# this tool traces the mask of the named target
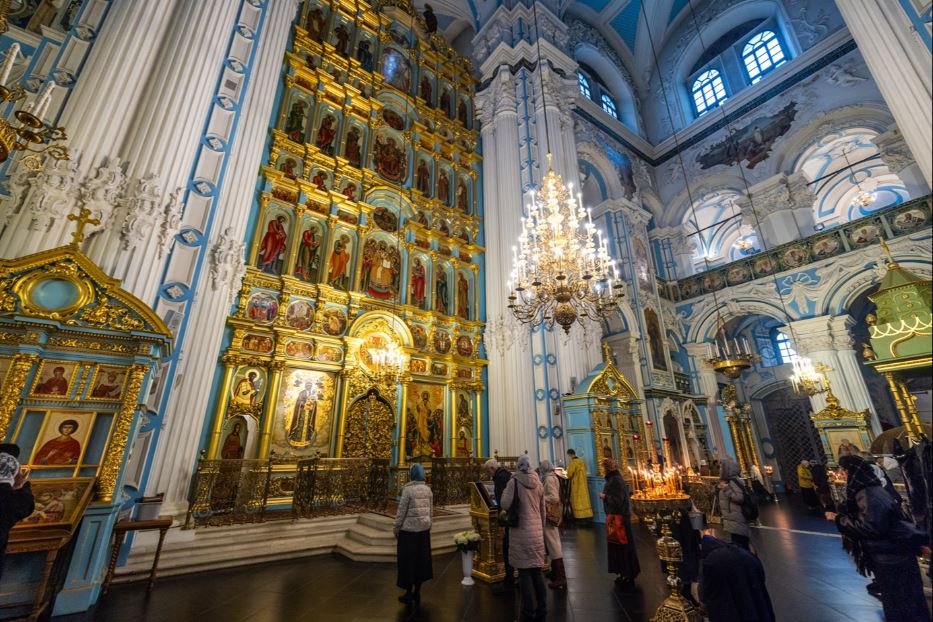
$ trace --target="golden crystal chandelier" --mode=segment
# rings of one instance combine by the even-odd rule
[[[792,372],[791,380],[794,391],[799,395],[806,395],[811,397],[828,390],[828,380],[825,373],[831,369],[822,363],[814,364],[810,358],[797,356],[793,359],[792,364],[793,374]]]
[[[607,317],[623,297],[623,290],[615,263],[608,253],[607,241],[593,224],[590,212],[582,207],[582,197],[572,195],[572,187],[565,186],[561,178],[551,167],[551,155],[548,153],[548,169],[537,192],[533,192],[522,221],[522,228],[517,247],[513,247],[513,268],[508,286],[510,290],[508,307],[519,321],[536,326],[544,324],[550,330],[556,321],[567,334],[574,322],[584,323],[584,318],[595,320]]]

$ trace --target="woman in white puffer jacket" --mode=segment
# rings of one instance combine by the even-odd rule
[[[433,494],[425,481],[425,473],[421,464],[413,464],[410,470],[410,482],[403,487],[394,525],[394,532],[397,538],[397,586],[407,591],[398,598],[405,604],[420,603],[420,589],[423,582],[433,578],[430,534],[432,523]]]

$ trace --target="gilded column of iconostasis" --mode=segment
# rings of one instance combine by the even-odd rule
[[[230,341],[222,356],[222,384],[206,449],[210,458],[300,458],[312,456],[390,458],[396,463],[442,456],[467,456],[482,453],[483,430],[479,411],[484,360],[479,357],[481,302],[476,287],[482,280],[478,173],[481,164],[473,118],[474,81],[469,62],[456,54],[437,35],[425,36],[423,20],[399,6],[374,7],[352,2],[317,3],[305,2],[286,57],[279,106],[273,121],[267,165],[262,166],[246,275],[235,310],[229,318]],[[390,342],[399,345],[411,359],[400,383],[374,381],[368,350]]]

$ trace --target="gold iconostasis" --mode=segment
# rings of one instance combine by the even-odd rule
[[[482,282],[478,136],[473,119],[474,82],[469,64],[435,34],[427,36],[424,21],[407,2],[381,4],[378,8],[359,2],[305,2],[288,52],[267,162],[260,170],[261,187],[254,209],[247,271],[235,311],[228,319],[229,345],[222,354],[223,375],[206,454],[210,458],[376,457],[403,463],[411,459],[482,454],[481,398],[483,361],[478,354],[483,327],[477,286]],[[407,368],[398,380],[377,377],[369,351],[394,344],[408,355]]]

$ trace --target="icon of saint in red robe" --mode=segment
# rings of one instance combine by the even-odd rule
[[[64,367],[59,366],[54,368],[52,377],[40,382],[35,389],[36,394],[65,396],[68,392],[68,380],[64,377],[65,371]]]
[[[76,464],[81,453],[81,444],[71,436],[78,430],[79,425],[75,420],[69,419],[61,422],[58,428],[60,435],[44,443],[33,459],[33,464],[42,465],[63,465]]]
[[[287,221],[286,216],[280,215],[269,221],[267,231],[263,237],[259,255],[259,266],[262,271],[271,274],[280,274],[284,260],[287,237],[286,225]]]

